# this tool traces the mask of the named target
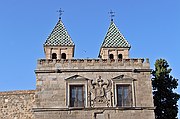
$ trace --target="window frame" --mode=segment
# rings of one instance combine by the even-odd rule
[[[132,86],[129,84],[116,84],[116,99],[117,97],[116,102],[117,100],[116,105],[118,107],[132,107]],[[128,96],[131,96],[128,98],[129,104],[127,105],[125,105],[124,101],[123,103],[124,99],[123,98],[122,101],[121,105],[118,104],[119,99],[118,98],[118,87],[122,87],[123,91],[122,89],[122,94],[123,96],[122,97],[124,98],[125,95],[124,92],[125,87],[129,88],[128,89]],[[129,93],[130,90],[130,95]],[[130,99],[129,100],[129,98],[130,98]]]
[[[113,107],[121,107],[117,105],[117,85],[127,85],[131,86],[131,105],[129,106],[125,106],[128,107],[136,107],[136,95],[135,97],[136,91],[136,87],[135,89],[136,82],[137,80],[130,77],[126,77],[126,76],[123,78],[121,78],[121,75],[112,79],[113,83],[113,92],[114,96],[113,101]]]
[[[83,85],[70,85],[69,88],[69,107],[84,107],[85,105],[85,86]],[[82,95],[81,93],[82,99],[82,106],[77,105],[80,104],[78,102],[74,105],[76,106],[72,106],[71,100],[72,98],[72,94],[71,96],[72,92],[72,88],[75,88],[76,92],[77,93],[78,93],[78,89],[77,91],[78,87],[81,87],[82,89],[82,93],[81,91]],[[75,96],[76,97],[78,94]]]
[[[79,83],[75,82],[77,83],[68,83],[68,87],[66,88],[67,90],[66,102],[67,101],[66,103],[67,107],[76,108],[80,108],[78,107],[72,107],[70,103],[71,103],[70,98],[71,100],[70,94],[71,96],[70,92],[71,94],[70,89],[70,87],[73,86],[83,86],[84,90],[83,89],[84,93],[83,91],[84,97],[84,105],[83,103],[84,106],[82,107],[87,107],[87,85],[84,83]]]
[[[83,108],[81,107],[71,107],[70,104],[70,86],[75,85],[81,85],[82,87],[82,84],[84,88],[83,92],[84,90],[84,107],[87,107],[88,105],[88,100],[87,102],[88,98],[88,81],[89,79],[83,77],[78,75],[76,75],[71,77],[66,79],[65,78],[66,83],[66,87],[65,92],[66,96],[64,97],[66,97],[65,101],[66,107],[77,108]]]

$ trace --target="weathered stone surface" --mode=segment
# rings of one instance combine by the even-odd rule
[[[33,117],[32,107],[33,107],[35,92],[35,90],[29,90],[25,91],[14,91],[4,92],[0,92],[0,118],[3,119],[32,119]]]
[[[153,119],[154,117],[154,112],[151,110],[136,110],[130,109],[132,110],[127,110],[109,109],[108,110],[102,109],[94,109],[88,110],[89,109],[85,110],[76,110],[58,111],[44,111],[43,113],[41,112],[36,112],[35,118],[36,117],[38,119],[71,119]]]
[[[115,60],[89,59],[87,60],[79,59],[75,59],[71,60],[38,60],[38,63],[36,71],[37,84],[37,88],[34,109],[35,118],[42,119],[53,119],[57,118],[80,119],[85,117],[91,119],[95,119],[95,117],[98,119],[113,119],[121,117],[123,119],[144,119],[144,117],[147,119],[154,119],[154,108],[152,96],[152,89],[150,77],[150,72],[151,72],[148,61],[144,61],[144,59],[125,59],[121,61]],[[86,97],[85,101],[86,103],[83,109],[69,107],[69,84],[80,84],[85,86],[85,93]],[[115,88],[117,84],[130,84],[132,87],[132,103],[131,107],[120,108],[116,106],[117,101],[116,97],[116,88]],[[98,96],[96,91],[102,92]],[[110,81],[112,83],[107,83]],[[77,80],[82,79],[83,80]],[[98,109],[101,108],[101,110]]]

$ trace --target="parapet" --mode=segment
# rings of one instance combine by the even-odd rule
[[[150,66],[149,59],[124,59],[120,60],[116,59],[111,60],[109,59],[64,59],[66,60],[60,59],[39,59],[38,62],[37,66],[37,70],[44,70],[65,69],[150,69]]]
[[[15,95],[28,94],[35,94],[35,90],[19,90],[15,91],[8,91],[0,92],[0,95]]]

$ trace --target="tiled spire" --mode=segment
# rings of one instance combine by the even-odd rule
[[[124,37],[120,32],[118,28],[116,26],[113,21],[111,21],[110,26],[106,35],[103,43],[101,47],[108,48],[114,47],[121,48],[128,48],[132,47],[130,45]]]
[[[47,39],[44,44],[44,46],[74,46],[74,44],[64,25],[61,20],[60,18],[58,22],[51,33]]]

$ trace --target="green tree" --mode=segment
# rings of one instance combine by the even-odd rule
[[[171,70],[172,70],[169,66],[166,60],[162,59],[157,59],[155,63],[155,70],[152,71],[152,78],[153,94],[155,109],[155,119],[179,119],[177,118],[178,108],[177,101],[179,100],[180,96],[180,95],[174,92],[173,90],[177,88],[178,84],[178,79],[174,78],[170,74]]]

